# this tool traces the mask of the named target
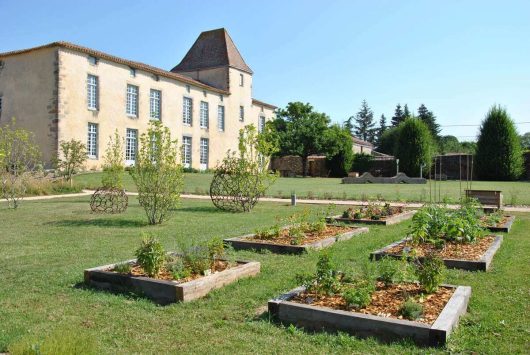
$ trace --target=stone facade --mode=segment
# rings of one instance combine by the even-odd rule
[[[266,121],[273,118],[275,107],[252,98],[252,71],[235,68],[230,61],[218,62],[218,68],[197,68],[191,72],[167,71],[136,62],[130,61],[66,42],[55,42],[46,46],[0,54],[0,94],[2,101],[0,116],[0,124],[4,124],[14,117],[19,125],[34,132],[47,167],[58,153],[58,142],[75,139],[88,143],[88,124],[97,124],[96,154],[88,159],[86,169],[100,169],[109,138],[116,130],[125,140],[127,129],[136,131],[139,137],[146,130],[151,119],[151,89],[160,92],[160,121],[170,129],[173,136],[181,144],[184,136],[191,138],[191,160],[190,167],[198,169],[213,168],[224,156],[228,149],[237,150],[237,141],[239,130],[249,123],[259,127]],[[137,115],[127,115],[126,110],[128,84],[138,88]],[[97,108],[90,109],[88,103],[88,75],[97,76]],[[224,28],[204,33],[214,33],[225,42],[230,55],[240,56]],[[200,163],[200,149],[201,139],[208,139],[208,157],[206,165]],[[201,102],[208,104],[208,127],[200,127]],[[184,123],[184,102],[191,98],[191,124]],[[218,126],[218,107],[224,107],[224,130]]]

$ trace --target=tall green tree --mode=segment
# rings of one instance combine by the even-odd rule
[[[385,131],[386,131],[387,127],[386,118],[384,114],[382,114],[379,121],[379,127],[377,130],[376,139],[375,144],[377,148],[380,145],[382,136]]]
[[[399,126],[391,127],[386,129],[384,133],[382,134],[381,139],[377,147],[377,151],[386,154],[391,155],[395,155],[395,152],[399,135]]]
[[[451,153],[459,153],[463,150],[461,145],[457,138],[457,137],[451,135],[448,135],[441,137],[439,143],[440,153],[444,154]]]
[[[405,104],[404,107],[403,111],[403,115],[405,119],[408,118],[412,117],[412,115],[409,109],[407,104]]]
[[[371,142],[373,143],[375,136],[375,123],[373,120],[373,112],[370,108],[365,100],[363,100],[360,108],[355,117],[354,134],[359,138],[365,141]]]
[[[436,117],[433,113],[433,112],[428,110],[427,107],[423,104],[422,103],[418,109],[418,118],[420,119],[427,124],[428,127],[431,132],[431,134],[435,140],[439,141],[441,137],[440,138],[440,133],[441,131],[440,126],[436,121]]]
[[[427,125],[422,121],[416,118],[409,118],[399,125],[399,131],[396,148],[395,147],[396,157],[399,161],[400,170],[404,172],[409,176],[420,176],[420,166],[430,167],[434,151],[433,139]]]
[[[350,133],[350,135],[354,135],[354,126],[353,121],[355,118],[355,116],[350,116],[344,123],[344,128],[348,130]]]
[[[523,160],[521,144],[514,123],[506,110],[499,106],[493,106],[488,112],[484,120],[481,125],[477,144],[476,161],[476,170],[480,178],[486,180],[515,180],[519,178],[523,171]]]
[[[402,122],[404,121],[406,117],[405,116],[402,109],[400,104],[397,104],[396,107],[393,117],[391,119],[391,124],[393,127],[397,126]]]
[[[326,165],[331,177],[343,177],[347,175],[351,168],[353,160],[353,143],[351,135],[347,129],[335,124],[330,126],[324,133],[324,151],[326,155]]]
[[[290,102],[285,109],[278,109],[276,114],[277,118],[272,122],[272,128],[277,136],[280,144],[278,155],[297,155],[302,157],[303,176],[307,176],[307,157],[313,154],[322,153],[324,146],[325,140],[322,133],[327,129],[331,119],[325,114],[314,111],[313,107],[309,103],[295,102]]]

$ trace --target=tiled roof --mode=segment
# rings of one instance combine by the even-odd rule
[[[263,106],[271,109],[274,110],[277,108],[276,106],[263,102],[256,99],[252,99],[252,104],[258,106]]]
[[[227,31],[223,28],[202,32],[180,63],[171,70],[173,72],[183,72],[209,68],[222,67],[227,66],[235,68],[251,74],[253,73],[249,66],[245,62]]]
[[[26,53],[42,49],[57,47],[78,51],[95,57],[121,64],[153,74],[172,79],[204,89],[215,92],[227,95],[230,95],[230,92],[216,88],[193,79],[181,74],[168,71],[142,63],[125,59],[92,49],[74,44],[69,42],[59,41],[32,48],[0,53],[0,58]]]
[[[352,136],[352,139],[355,144],[369,147],[373,147],[373,144],[369,142],[365,141],[354,136]]]

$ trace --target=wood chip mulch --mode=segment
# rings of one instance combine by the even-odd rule
[[[319,233],[305,233],[300,245],[309,244],[320,240],[339,235],[343,234],[356,229],[355,227],[354,227],[327,225],[323,232]],[[291,245],[291,239],[293,238],[289,237],[288,231],[289,230],[285,229],[281,231],[281,235],[277,238],[271,239],[261,239],[256,237],[256,236],[248,238],[248,240],[255,240],[261,243],[273,244],[286,245]]]
[[[162,268],[156,279],[160,280],[173,281],[178,283],[182,283],[194,280],[200,278],[205,276],[201,274],[192,274],[190,277],[178,279],[174,279],[171,273],[166,269]],[[228,262],[220,260],[216,260],[214,266],[211,270],[212,275],[214,273],[223,271],[232,267]],[[133,264],[132,269],[129,275],[139,277],[149,277],[144,271],[138,264]],[[106,271],[114,272],[115,271],[111,269]]]
[[[400,319],[404,319],[399,313],[401,305],[408,299],[412,298],[423,305],[423,313],[421,317],[415,321],[427,324],[433,324],[436,320],[451,297],[455,289],[448,287],[441,287],[433,294],[422,294],[422,289],[417,283],[408,283],[394,284],[387,287],[381,282],[377,282],[376,291],[373,293],[371,303],[367,307],[360,309],[352,309],[348,308],[345,301],[340,295],[328,296],[323,296],[312,293],[303,293],[290,300],[302,304],[309,304],[312,306],[326,307],[338,310],[343,310],[372,315]]]
[[[431,253],[440,257],[443,259],[455,259],[475,261],[480,259],[490,247],[496,237],[492,235],[489,235],[479,239],[475,243],[471,243],[463,244],[465,243],[446,242],[443,249],[436,249],[433,244],[427,243],[416,245],[413,244],[409,241],[404,242],[386,250],[384,253],[401,255],[406,247],[409,254],[412,249],[414,249],[417,256],[422,257]]]
[[[504,227],[508,220],[508,218],[507,216],[503,216],[503,217],[499,223],[493,224],[487,224],[488,220],[487,216],[484,216],[480,218],[480,219],[483,225],[487,227],[497,227],[501,228]]]

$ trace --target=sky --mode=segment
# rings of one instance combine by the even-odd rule
[[[389,120],[397,103],[406,104],[414,111],[422,103],[436,115],[444,135],[455,135],[461,140],[475,140],[480,122],[493,104],[504,105],[515,122],[530,122],[530,1],[438,1],[400,1],[224,0],[149,0],[34,1],[0,0],[0,52],[32,47],[59,40],[68,41],[132,60],[139,61],[168,70],[180,62],[201,31],[223,27],[227,29],[247,63],[253,70],[253,97],[283,108],[290,101],[309,102],[317,111],[327,113],[334,122],[342,123],[358,111],[362,100],[366,99],[378,122],[381,113]],[[530,131],[529,123],[516,125],[520,134]]]

